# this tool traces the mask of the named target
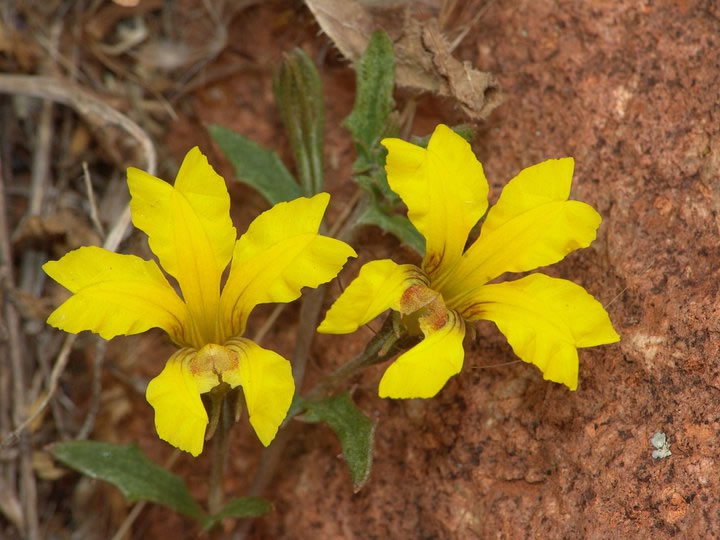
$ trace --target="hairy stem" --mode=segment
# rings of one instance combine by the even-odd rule
[[[385,321],[379,332],[368,343],[363,351],[351,360],[340,366],[332,373],[319,382],[306,396],[307,399],[318,399],[334,389],[341,383],[357,373],[364,368],[374,364],[383,362],[407,346],[412,339],[402,335],[397,335],[393,323],[391,314]]]
[[[227,399],[223,399],[220,409],[220,416],[217,428],[213,438],[213,448],[212,465],[210,477],[210,489],[208,497],[208,507],[210,514],[214,514],[218,512],[222,509],[224,501],[224,489],[223,484],[228,455],[230,439],[230,431],[234,422],[233,415],[230,410]]]
[[[380,330],[370,341],[362,352],[327,376],[314,386],[306,396],[306,400],[319,399],[336,388],[339,384],[356,374],[364,368],[373,364],[383,362],[398,352],[405,349],[414,342],[414,338],[396,335],[391,314],[386,320]],[[271,446],[264,452],[255,478],[248,495],[258,496],[262,494],[271,481],[280,462],[281,455],[287,443],[292,437],[297,427],[297,423],[290,423],[291,417],[287,417]],[[233,540],[243,540],[249,532],[253,520],[247,519],[240,522],[233,536]]]

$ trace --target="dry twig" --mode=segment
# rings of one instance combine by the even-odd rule
[[[13,419],[14,425],[18,425],[22,417],[26,412],[25,389],[26,389],[19,315],[14,304],[6,296],[3,308],[4,315],[7,327],[7,342],[13,385]],[[20,478],[21,498],[23,513],[24,532],[27,538],[34,539],[39,538],[39,525],[37,513],[37,497],[35,479],[32,467],[30,442],[26,434],[21,434],[19,438],[20,456]],[[0,174],[0,184],[4,185],[0,192],[0,258],[6,267],[5,284],[7,289],[13,289],[15,284],[11,265],[13,260],[7,222],[7,218],[4,183]]]
[[[87,162],[83,161],[82,165],[83,169],[83,175],[87,194],[91,220],[96,230],[101,237],[105,236],[104,228],[99,218],[97,206],[92,185],[91,177],[89,171]]]

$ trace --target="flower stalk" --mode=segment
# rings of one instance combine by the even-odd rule
[[[229,453],[230,443],[230,432],[234,424],[234,419],[227,399],[224,396],[220,398],[217,427],[213,437],[213,452],[209,483],[208,508],[210,514],[216,514],[222,509],[224,501],[224,487],[223,482]],[[239,394],[236,399],[241,400],[241,396]]]
[[[345,381],[363,369],[372,365],[383,362],[399,352],[405,350],[417,340],[398,330],[391,314],[386,319],[378,332],[368,343],[363,351],[349,361],[343,364],[322,380],[307,394],[306,399],[312,400],[320,398],[332,391]]]

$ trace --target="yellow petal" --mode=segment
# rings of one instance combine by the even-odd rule
[[[344,242],[317,234],[329,197],[328,193],[320,193],[311,198],[301,198],[288,202],[279,203],[256,218],[247,231],[236,243],[231,268],[227,282],[222,292],[221,307],[226,336],[242,336],[249,313],[257,304],[274,302],[283,303],[292,301],[300,297],[302,287],[315,287],[335,277],[349,257],[357,256],[355,251]]]
[[[525,169],[505,186],[497,203],[489,211],[478,238],[463,256],[460,263],[442,284],[438,284],[450,305],[462,309],[459,298],[463,292],[477,288],[505,272],[523,272],[554,263],[562,259],[573,250],[586,247],[595,239],[601,217],[590,205],[577,201],[567,201],[571,186],[574,162],[572,158],[549,160]]]
[[[614,329],[607,313],[601,304],[579,285],[566,280],[554,278],[537,273],[515,281],[487,285],[479,289],[474,297],[475,304],[462,314],[468,320],[484,319],[493,321],[508,340],[516,355],[526,362],[535,364],[543,373],[545,379],[564,384],[572,390],[576,390],[578,378],[578,363],[577,348],[617,342],[620,338]]]
[[[208,391],[218,384],[217,376],[207,372],[194,375],[191,369],[191,363],[196,351],[186,348],[173,354],[160,374],[151,380],[146,391],[146,398],[155,411],[155,425],[159,437],[174,446],[197,457],[202,451],[208,418],[200,394]]]
[[[70,333],[90,330],[108,340],[118,335],[138,334],[154,327],[164,329],[177,344],[188,344],[190,336],[185,335],[184,330],[188,316],[186,307],[169,284],[154,261],[146,261],[136,256],[117,254],[99,247],[88,246],[70,252],[57,261],[51,261],[43,265],[43,270],[53,279],[68,289],[74,294],[53,312],[47,320],[50,325]]]
[[[404,294],[412,285],[427,285],[427,279],[418,268],[411,264],[399,265],[387,258],[366,263],[361,269],[358,275],[346,288],[327,313],[317,331],[321,333],[344,334],[353,332],[388,309],[406,312],[400,304]]]
[[[474,155],[469,144],[445,125],[437,125],[426,150],[399,139],[385,139],[381,142],[388,150],[386,169],[389,185],[402,199],[408,207],[408,218],[426,239],[426,252],[423,268],[434,280],[446,272],[461,256],[470,231],[487,209],[488,184],[481,165]]]
[[[150,247],[166,271],[177,279],[199,335],[198,342],[193,344],[199,348],[205,343],[221,341],[216,324],[221,275],[231,258],[236,232],[229,215],[230,200],[224,180],[209,165],[205,156],[196,147],[188,152],[178,173],[174,187],[138,169],[128,168],[128,183],[132,197],[131,206],[134,225],[148,234]]]
[[[238,354],[238,368],[223,372],[223,381],[234,387],[241,385],[243,390],[251,424],[263,445],[268,446],[274,438],[290,407],[295,389],[290,363],[277,353],[263,348],[248,339],[238,338],[229,341],[225,346]]]
[[[460,372],[463,364],[464,352],[462,344],[465,332],[464,322],[456,312],[448,309],[445,324],[439,328],[434,328],[420,320],[422,330],[425,336],[422,342],[400,356],[387,368],[380,382],[379,397],[402,398],[429,398],[435,396],[452,376]]]

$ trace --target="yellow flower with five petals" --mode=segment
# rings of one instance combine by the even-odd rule
[[[388,183],[408,207],[408,217],[427,242],[422,268],[385,259],[368,262],[336,301],[317,330],[322,333],[350,333],[390,308],[399,313],[408,333],[424,336],[421,342],[397,358],[386,370],[379,384],[379,396],[395,398],[427,398],[436,395],[449,379],[461,370],[464,357],[463,342],[466,321],[493,320],[520,359],[537,365],[546,379],[561,383],[575,391],[578,380],[578,349],[619,341],[604,307],[578,284],[537,273],[512,281],[491,282],[506,272],[524,272],[560,261],[571,251],[588,246],[594,239],[602,218],[590,205],[569,199],[574,163],[572,158],[552,159],[525,169],[505,186],[497,203],[488,212],[477,239],[465,250],[468,235],[487,210],[488,184],[481,165],[467,142],[444,125],[437,126],[426,149],[395,138],[381,141],[388,151],[386,166]]]
[[[160,438],[195,456],[200,455],[209,418],[200,396],[221,384],[242,387],[251,425],[264,446],[270,444],[285,417],[295,391],[289,361],[243,337],[250,311],[259,304],[292,301],[300,296],[302,287],[315,287],[334,278],[348,259],[357,255],[346,243],[317,234],[330,195],[326,193],[278,204],[255,219],[239,240],[229,215],[230,199],[224,180],[212,168],[197,147],[187,153],[173,186],[137,168],[127,169],[133,224],[148,235],[150,247],[165,271],[178,282],[180,297],[154,261],[111,252],[98,247],[82,247],[42,266],[48,275],[73,293],[47,320],[51,325],[73,334],[87,329],[105,338],[140,333],[154,327],[164,330],[180,349],[170,357],[161,373],[149,382],[146,397],[155,410],[155,425]],[[223,286],[223,275],[230,264]]]

